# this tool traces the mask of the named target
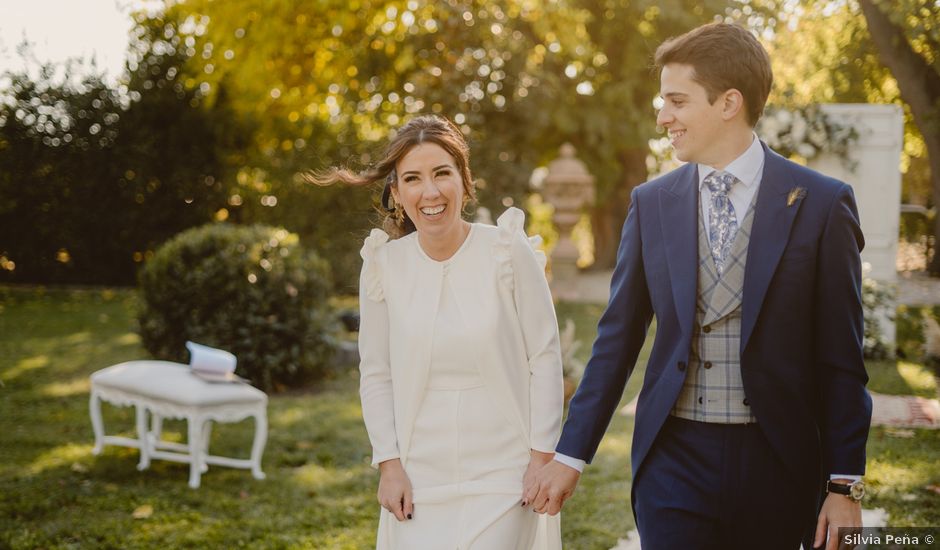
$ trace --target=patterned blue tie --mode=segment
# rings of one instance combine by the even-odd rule
[[[729,255],[738,227],[735,211],[728,195],[733,184],[738,180],[730,173],[719,171],[715,171],[705,177],[704,181],[711,193],[709,208],[709,236],[711,253],[719,275],[723,274],[724,264]]]

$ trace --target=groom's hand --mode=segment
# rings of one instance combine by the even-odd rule
[[[524,502],[531,504],[535,512],[555,515],[559,513],[565,501],[573,494],[580,477],[578,470],[554,460],[552,460],[539,470],[535,477],[535,481],[528,489],[524,497]]]
[[[818,517],[814,543],[813,548],[823,548],[825,543],[825,550],[835,550],[840,547],[838,533],[839,527],[862,528],[861,511],[860,503],[852,500],[844,495],[829,493],[824,502]]]

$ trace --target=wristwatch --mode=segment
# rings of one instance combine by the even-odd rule
[[[843,495],[857,502],[861,501],[865,494],[866,490],[864,482],[860,480],[847,484],[834,482],[831,480],[827,482],[827,492]]]

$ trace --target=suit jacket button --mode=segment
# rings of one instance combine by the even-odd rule
[[[709,369],[713,367],[712,362],[708,361],[705,361],[703,365],[705,369]]]
[[[677,367],[679,371],[684,371],[686,368],[686,363],[681,361],[679,363],[678,361]]]
[[[702,331],[705,333],[709,333],[711,332],[711,328],[710,325],[704,325],[706,326],[702,327]]]
[[[701,404],[703,403],[703,398],[700,396],[698,399],[698,403]]]
[[[749,401],[746,397],[743,401],[743,403],[745,406],[749,406]]]

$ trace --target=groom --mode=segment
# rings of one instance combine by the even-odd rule
[[[829,549],[837,546],[836,528],[860,525],[866,443],[872,409],[862,355],[861,252],[864,243],[851,187],[782,158],[757,139],[753,131],[771,89],[772,75],[769,57],[758,41],[740,26],[708,24],[662,44],[655,54],[664,102],[656,123],[667,130],[676,156],[687,165],[634,189],[613,275],[609,305],[601,318],[591,358],[571,405],[554,460],[544,467],[523,500],[539,512],[555,514],[574,490],[584,464],[591,461],[622,395],[654,316],[658,324],[637,406],[632,452],[633,480],[631,499],[643,549],[793,549],[821,546],[830,536]]]

